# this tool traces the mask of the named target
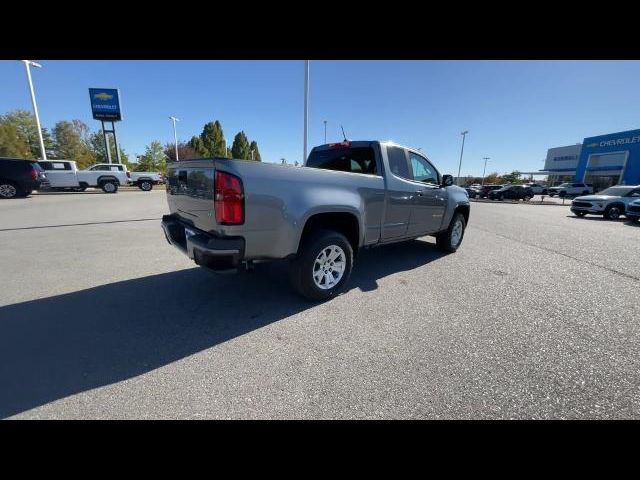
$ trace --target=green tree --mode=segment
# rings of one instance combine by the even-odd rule
[[[257,143],[256,141],[252,141],[250,144],[249,149],[250,149],[250,153],[248,158],[251,158],[256,161],[261,161],[261,158]],[[253,154],[251,154],[251,151],[253,151]]]
[[[107,163],[108,159],[106,153],[103,132],[100,130],[89,135],[89,145],[91,150],[95,155],[95,163]],[[120,153],[122,163],[128,167],[135,167],[131,163],[128,155],[120,143],[119,145]],[[117,163],[117,158],[115,144],[113,140],[113,136],[109,136],[109,144],[112,161],[113,163]]]
[[[1,116],[0,117],[0,123],[5,124],[10,124],[14,126],[21,141],[27,144],[29,148],[29,153],[23,156],[25,158],[38,159],[42,158],[36,121],[35,117],[32,113],[25,110],[18,109]],[[43,140],[47,156],[55,157],[55,145],[48,130],[43,127],[42,132]]]
[[[146,146],[145,153],[140,158],[138,164],[134,167],[136,171],[155,171],[166,172],[166,165],[167,157],[160,141],[155,140]]]
[[[232,147],[232,158],[237,159],[250,159],[250,146],[246,135],[244,131],[240,131],[235,135]]]
[[[196,159],[201,157],[188,143],[182,142],[178,142],[178,156],[180,160]],[[164,153],[168,160],[166,161],[175,161],[175,143],[167,143],[164,147]]]
[[[201,138],[197,136],[193,136],[189,142],[188,141],[188,146],[196,152],[199,157],[205,157],[209,156],[207,151]]]
[[[216,156],[225,157],[226,152],[224,136],[222,127],[219,121],[217,120],[214,122],[210,122],[204,125],[204,127],[200,137],[201,138],[206,155],[212,157]]]
[[[484,184],[499,184],[503,183],[502,181],[502,177],[500,176],[498,172],[493,172],[487,175],[486,175],[484,180]]]
[[[502,182],[505,183],[514,184],[518,184],[522,183],[521,177],[521,173],[518,171],[512,171],[512,172],[508,174],[502,175]]]
[[[8,122],[0,121],[0,156],[19,158],[30,158],[31,156],[30,149],[28,143],[20,136],[16,126]]]
[[[53,134],[56,142],[56,158],[76,161],[79,168],[84,168],[96,162],[97,157],[91,146],[89,128],[86,124],[79,120],[70,121],[61,121],[57,122],[53,130]]]

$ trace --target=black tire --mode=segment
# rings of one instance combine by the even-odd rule
[[[500,202],[501,201],[504,201],[505,197],[502,193],[499,197]]]
[[[453,217],[447,230],[441,232],[436,235],[436,244],[438,248],[446,252],[453,253],[459,248],[463,240],[466,227],[466,223],[464,215],[458,211]],[[455,244],[453,237],[454,228],[459,220],[460,221],[462,230],[459,240]]]
[[[541,195],[547,195],[548,193],[548,192],[545,188],[543,191],[542,189]]]
[[[575,215],[579,217],[583,217],[586,216],[587,213],[585,212],[574,212]]]
[[[620,216],[624,214],[624,211],[622,207],[618,205],[615,205],[607,207],[604,213],[604,217],[609,220],[616,220],[620,218]]]
[[[114,181],[110,180],[106,180],[101,182],[100,187],[105,193],[116,193],[118,190],[118,183]]]
[[[79,186],[81,187],[76,187],[72,190],[78,192],[83,192],[88,188],[85,186]]]
[[[523,200],[527,202],[531,200],[532,197],[529,195],[525,195],[523,199]]]
[[[349,279],[353,265],[353,249],[345,236],[338,232],[327,230],[318,230],[308,235],[300,247],[297,257],[291,261],[289,275],[291,284],[296,291],[307,299],[315,301],[324,301],[334,297],[341,293]],[[316,260],[323,250],[327,249],[331,246],[336,246],[340,248],[344,255],[345,268],[340,279],[332,288],[324,289],[319,287],[314,280],[314,271],[318,272]]]
[[[153,187],[153,185],[152,181],[148,180],[140,180],[138,183],[138,188],[144,191],[151,191]]]
[[[549,193],[548,195],[553,198],[555,195],[555,193]]]
[[[22,196],[22,192],[20,188],[15,183],[10,181],[0,180],[0,199],[8,199],[17,198]]]

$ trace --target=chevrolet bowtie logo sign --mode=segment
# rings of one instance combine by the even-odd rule
[[[96,94],[95,93],[94,98],[104,101],[111,100],[113,97],[113,95],[110,95],[104,92],[100,92],[102,93]]]
[[[92,113],[94,119],[104,121],[109,121],[113,122],[122,120],[122,117],[120,103],[120,95],[118,89],[104,88],[90,88],[89,91],[90,96]]]

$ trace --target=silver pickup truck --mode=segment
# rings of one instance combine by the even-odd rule
[[[314,147],[303,167],[218,158],[183,161],[168,163],[166,187],[170,215],[163,216],[162,225],[167,241],[181,250],[199,265],[215,271],[248,268],[256,261],[290,258],[290,279],[295,289],[309,300],[325,300],[341,292],[347,283],[359,249],[434,235],[438,247],[448,252],[455,252],[461,244],[470,213],[470,203],[465,190],[454,185],[451,175],[442,175],[423,154],[414,149],[387,142],[369,141],[346,141]]]

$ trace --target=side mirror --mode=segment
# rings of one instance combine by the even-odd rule
[[[452,175],[446,174],[442,176],[442,187],[447,187],[453,185],[454,183]]]

